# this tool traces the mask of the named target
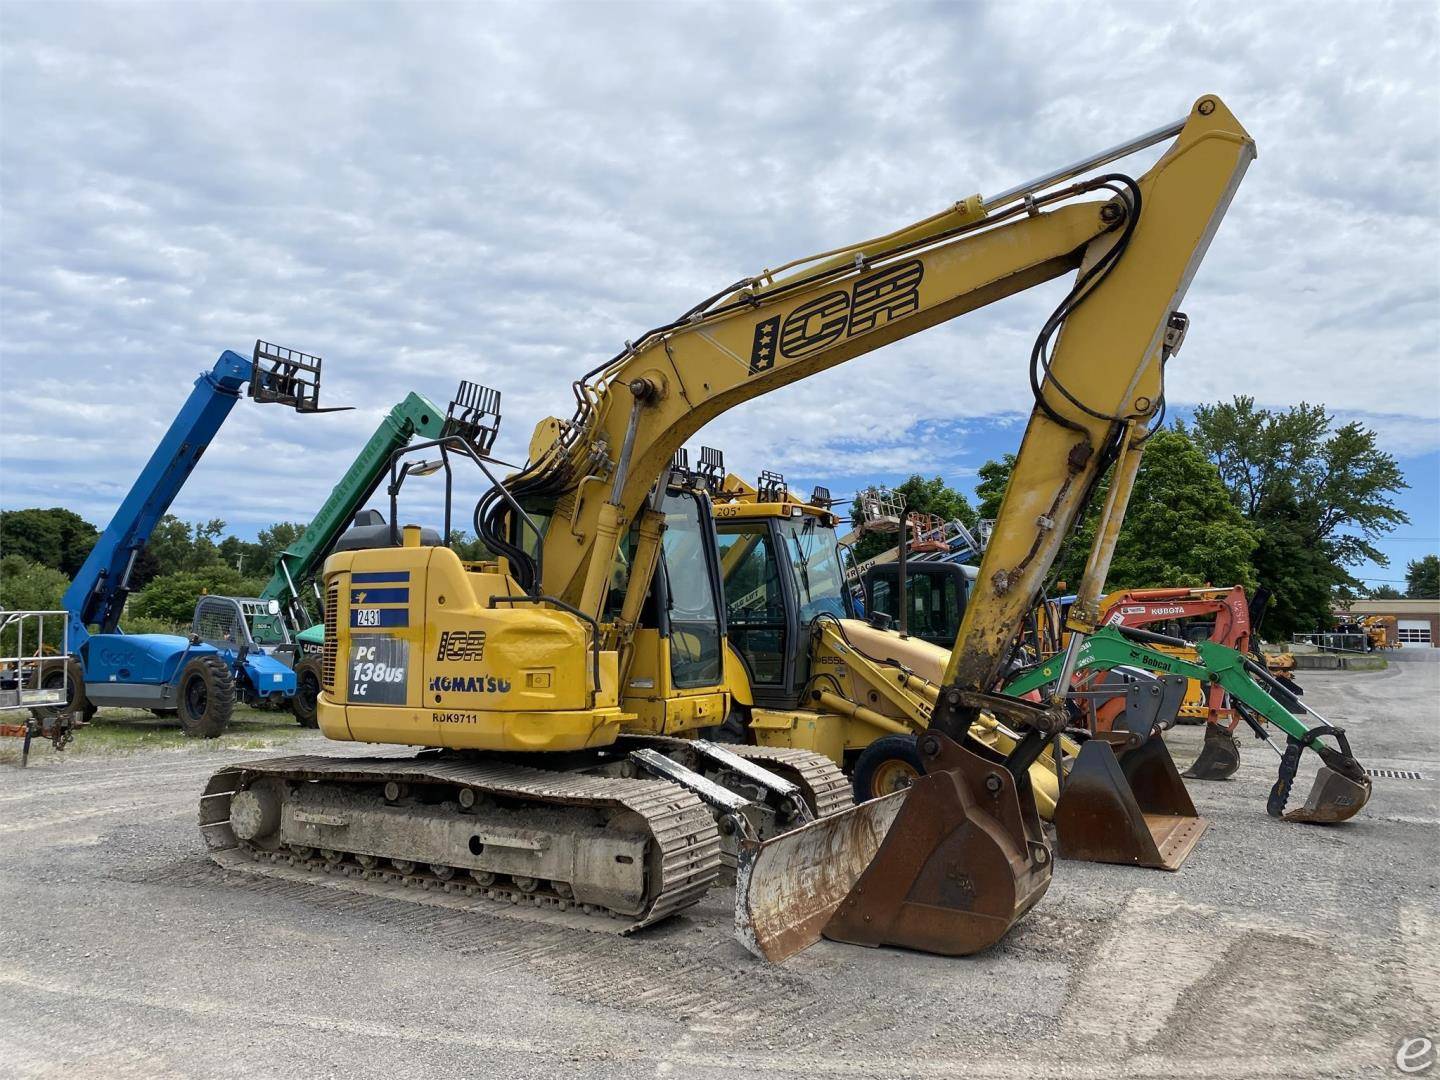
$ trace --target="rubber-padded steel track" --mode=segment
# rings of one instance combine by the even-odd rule
[[[235,793],[262,777],[338,783],[383,784],[389,781],[466,787],[505,798],[533,801],[537,805],[588,807],[630,811],[644,820],[658,855],[653,861],[655,881],[648,884],[646,907],[625,929],[631,930],[655,923],[697,902],[716,880],[720,864],[720,838],[713,818],[704,805],[690,793],[664,781],[615,778],[583,773],[557,772],[500,762],[473,762],[422,757],[392,758],[351,758],[297,756],[239,763],[219,770],[211,778],[200,802],[199,827],[213,858],[223,866],[246,869],[234,856],[242,850],[255,860],[280,861],[309,870],[359,873],[348,864],[328,865],[322,860],[265,851],[238,839],[230,825],[230,804]],[[423,874],[409,875],[386,871],[368,871],[360,875],[368,880],[440,889],[514,903],[552,902],[506,889],[432,880]]]

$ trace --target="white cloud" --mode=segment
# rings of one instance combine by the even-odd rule
[[[1181,406],[1249,392],[1266,405],[1319,401],[1339,413],[1381,418],[1387,438],[1415,453],[1440,447],[1440,222],[1434,189],[1440,97],[1437,15],[1433,5],[953,5],[485,5],[321,6],[90,6],[10,4],[0,54],[0,194],[5,208],[0,289],[0,407],[5,505],[64,503],[99,521],[108,516],[201,367],[260,336],[326,355],[329,402],[365,405],[364,412],[302,419],[242,403],[174,508],[188,518],[224,517],[241,530],[313,511],[386,407],[415,387],[443,402],[461,376],[502,389],[506,416],[499,452],[521,457],[536,419],[570,411],[570,381],[636,335],[745,273],[895,227],[975,191],[994,191],[1183,114],[1200,92],[1220,92],[1256,138],[1261,151],[1185,303],[1195,326],[1170,375],[1170,399]],[[1024,359],[1059,286],[1022,296],[785,390],[720,419],[696,439],[724,445],[737,469],[780,468],[808,480],[916,470],[958,477],[975,466],[955,445],[967,421],[1028,410]]]

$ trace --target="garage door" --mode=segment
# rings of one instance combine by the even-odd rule
[[[1428,646],[1432,645],[1431,623],[1427,620],[1408,620],[1400,619],[1398,623],[1398,639],[1401,645],[1417,645]]]

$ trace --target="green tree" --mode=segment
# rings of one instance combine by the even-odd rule
[[[0,607],[11,611],[32,610],[60,610],[62,597],[71,581],[60,571],[19,554],[7,554],[0,561]],[[44,645],[57,653],[64,651],[63,620],[48,620],[44,628]],[[13,626],[0,631],[0,653],[13,656],[22,643],[18,640],[21,627]],[[42,643],[36,639],[42,627],[27,621],[24,628],[25,638],[23,649],[26,654],[34,654]]]
[[[1407,562],[1406,585],[1406,597],[1414,599],[1440,599],[1440,557],[1431,553],[1418,560]]]
[[[191,526],[174,515],[166,514],[156,524],[146,544],[145,551],[154,562],[154,578],[193,569],[193,539]]]
[[[946,484],[942,477],[936,476],[927,480],[919,474],[914,474],[894,489],[912,512],[935,515],[947,521],[957,519],[971,529],[978,526],[979,517],[964,494]],[[856,544],[855,554],[858,561],[866,560],[894,546],[897,538],[892,534],[869,533]],[[851,518],[858,524],[862,519],[859,497],[852,503]]]
[[[1183,431],[1160,430],[1149,439],[1112,560],[1106,589],[1177,586],[1242,585],[1249,591],[1256,585],[1251,559],[1260,539],[1231,501],[1215,467]]]
[[[72,511],[58,507],[47,509],[33,508],[0,512],[0,551],[7,555],[20,555],[38,564],[58,570],[71,578],[85,561],[98,536],[96,528]]]
[[[450,546],[462,561],[474,562],[495,560],[495,556],[480,539],[461,529],[456,529],[453,533]]]
[[[1186,432],[1177,428],[1159,431],[1149,439],[1114,552],[1104,589],[1240,584],[1252,589],[1257,579],[1251,561],[1259,537],[1233,504],[1216,470]],[[1108,475],[1099,482],[1090,504],[1051,571],[1051,587],[1073,589],[1079,585],[1108,489]],[[1012,453],[981,465],[976,492],[983,516],[996,516],[1016,458]]]
[[[232,568],[217,562],[200,570],[175,572],[158,576],[127,602],[126,615],[188,624],[192,618],[195,605],[199,597],[206,594],[244,596],[254,596],[264,583],[252,578],[244,578]]]
[[[70,584],[70,579],[58,570],[20,554],[6,554],[0,561],[0,607],[11,611],[26,610],[60,610],[62,596]]]
[[[979,518],[992,520],[997,517],[1016,458],[1015,453],[1006,453],[999,459],[988,460],[978,468],[978,482],[975,488],[975,494],[978,501],[977,513]]]
[[[1390,600],[1403,598],[1403,594],[1392,586],[1387,584],[1381,584],[1367,589],[1366,594],[1367,598],[1377,600]]]
[[[1257,409],[1253,398],[1238,396],[1230,402],[1197,408],[1193,437],[1218,468],[1233,501],[1261,536],[1254,560],[1260,585],[1272,591],[1272,604],[1266,628],[1283,635],[1325,624],[1334,593],[1340,585],[1354,590],[1359,584],[1347,569],[1366,560],[1389,565],[1374,541],[1410,519],[1393,502],[1393,496],[1408,486],[1394,457],[1379,449],[1376,433],[1355,422],[1335,427],[1325,408],[1302,403],[1284,410]]]

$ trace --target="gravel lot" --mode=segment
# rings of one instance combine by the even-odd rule
[[[1403,1038],[1440,1035],[1440,924],[1437,920],[1437,806],[1440,802],[1440,663],[1402,661],[1377,673],[1305,673],[1308,703],[1346,728],[1367,767],[1423,773],[1424,780],[1377,778],[1372,803],[1351,823],[1329,828],[1273,822],[1263,811],[1276,760],[1269,748],[1245,739],[1243,770],[1230,783],[1189,785],[1211,828],[1179,874],[1062,862],[1046,899],[1001,945],[979,957],[955,960],[822,943],[778,968],[753,960],[729,936],[729,890],[718,891],[697,911],[629,939],[228,874],[207,861],[194,822],[202,782],[227,757],[184,749],[106,760],[46,757],[26,771],[0,766],[0,1002],[0,1076],[309,1076],[642,1077],[904,1076],[1217,1077],[1399,1075],[1393,1057]],[[1182,728],[1170,740],[1182,769],[1198,748],[1200,729]],[[284,753],[337,750],[309,733]]]

